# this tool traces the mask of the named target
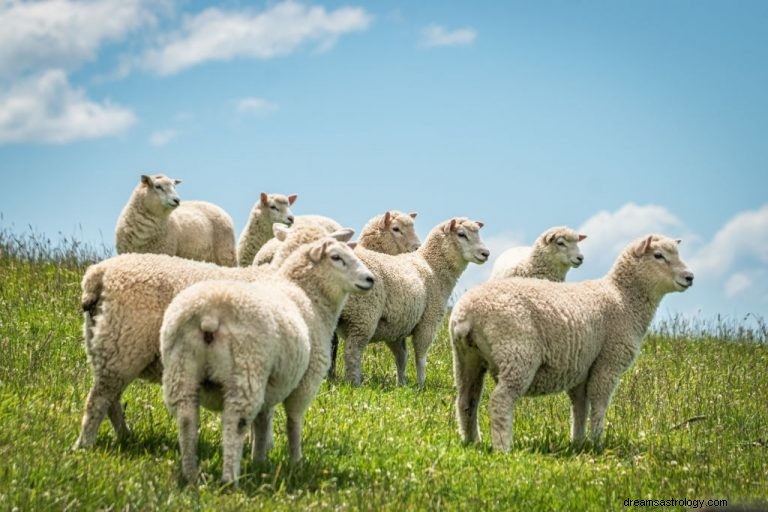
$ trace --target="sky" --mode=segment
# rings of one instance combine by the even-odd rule
[[[184,181],[177,189],[182,198],[212,201],[230,212],[239,233],[259,192],[298,193],[294,214],[323,214],[359,230],[370,217],[390,209],[418,212],[417,227],[422,239],[434,225],[457,215],[485,222],[482,233],[494,256],[510,246],[529,244],[549,226],[567,225],[586,233],[584,266],[569,273],[569,282],[600,277],[628,242],[652,231],[683,239],[679,251],[697,277],[691,290],[665,298],[659,315],[768,315],[768,1],[537,1],[217,2],[165,0],[0,1],[0,226],[23,232],[30,228],[55,238],[59,233],[112,247],[115,221],[142,173],[162,173]],[[469,267],[457,288],[458,293],[488,277],[492,264]]]

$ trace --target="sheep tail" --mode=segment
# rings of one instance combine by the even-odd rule
[[[200,328],[203,333],[203,338],[206,344],[211,344],[214,340],[214,336],[216,332],[219,328],[220,324],[218,317],[210,313],[206,313],[201,317],[200,324]]]
[[[82,285],[82,292],[81,305],[84,312],[91,317],[95,317],[97,313],[97,308],[103,289],[103,278],[106,270],[104,266],[100,265],[94,265],[88,269],[83,278]]]
[[[469,318],[464,314],[458,314],[451,318],[450,329],[450,334],[454,345],[460,345],[472,346],[471,336],[472,324]]]

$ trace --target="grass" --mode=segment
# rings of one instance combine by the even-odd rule
[[[206,481],[196,489],[180,487],[175,426],[163,405],[159,386],[141,382],[133,383],[123,397],[134,436],[124,444],[117,443],[108,424],[103,424],[95,450],[72,452],[91,376],[82,343],[78,284],[87,260],[106,254],[66,242],[58,245],[0,233],[0,510],[149,510],[156,509],[189,510],[402,509],[619,510],[624,499],[727,499],[729,504],[768,501],[768,347],[764,322],[747,329],[725,321],[711,330],[672,318],[647,337],[635,366],[625,374],[609,410],[605,452],[574,451],[568,445],[569,409],[566,395],[522,399],[516,409],[514,449],[509,454],[492,453],[488,443],[487,390],[481,408],[481,431],[485,436],[480,446],[462,446],[453,418],[453,389],[450,352],[446,330],[441,330],[430,353],[426,390],[395,386],[393,359],[384,345],[370,347],[365,356],[365,382],[361,388],[326,382],[307,413],[304,440],[305,461],[297,466],[288,465],[283,412],[276,416],[276,445],[267,464],[251,464],[245,456],[240,490],[220,488],[221,461],[218,417],[204,412],[199,456]]]

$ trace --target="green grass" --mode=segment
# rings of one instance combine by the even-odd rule
[[[0,510],[57,510],[248,509],[420,509],[619,510],[624,499],[727,499],[730,504],[768,500],[768,349],[764,331],[735,328],[686,330],[679,321],[661,325],[662,334],[649,335],[634,367],[625,374],[609,410],[605,452],[572,451],[568,445],[569,409],[565,395],[520,400],[516,411],[514,448],[510,454],[491,453],[488,445],[487,388],[480,411],[483,443],[468,448],[460,443],[454,419],[451,359],[446,330],[442,329],[430,353],[426,390],[394,386],[394,361],[384,345],[374,345],[366,352],[364,370],[367,377],[361,389],[326,382],[305,417],[304,461],[296,467],[288,464],[282,411],[276,417],[276,445],[266,465],[251,464],[245,456],[240,490],[219,487],[221,467],[219,422],[215,415],[204,413],[199,455],[205,482],[195,490],[180,486],[175,426],[163,404],[159,386],[134,382],[123,397],[134,436],[121,446],[106,422],[102,427],[95,450],[72,452],[91,376],[82,343],[78,283],[84,269],[83,257],[97,253],[40,253],[38,257],[0,232]],[[700,416],[704,418],[673,428],[686,420]]]

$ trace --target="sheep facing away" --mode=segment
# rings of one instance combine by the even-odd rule
[[[358,244],[367,249],[386,254],[395,255],[414,251],[418,249],[421,243],[416,233],[414,223],[417,213],[406,214],[395,210],[396,211],[388,211],[369,220],[360,233]]]
[[[535,396],[566,391],[572,402],[571,440],[575,444],[581,444],[586,438],[586,417],[590,414],[591,440],[599,448],[607,406],[623,372],[630,367],[639,351],[641,341],[664,294],[688,289],[693,284],[693,276],[679,256],[676,241],[659,235],[652,235],[630,244],[619,257],[607,275],[600,279],[576,283],[560,283],[537,279],[515,278],[484,283],[470,290],[457,302],[450,317],[449,330],[452,342],[455,381],[457,387],[456,412],[459,430],[465,442],[479,441],[477,410],[482,391],[485,372],[489,371],[497,383],[490,397],[489,407],[492,447],[501,451],[509,450],[512,440],[512,421],[515,402],[523,395]]]
[[[555,227],[547,230],[538,237],[532,247],[521,246],[507,249],[498,257],[494,263],[490,280],[504,279],[510,277],[525,277],[545,279],[560,282],[564,281],[567,273],[572,268],[578,268],[583,262],[583,257],[577,244],[588,237],[566,227]]]
[[[118,254],[131,253],[156,253],[215,263],[225,266],[235,266],[234,225],[230,216],[221,208],[211,203],[200,201],[180,201],[174,186],[182,182],[162,175],[142,175],[128,202],[122,211],[116,225],[115,240]]]
[[[82,448],[92,445],[101,422],[107,414],[119,438],[129,435],[119,399],[126,387],[138,377],[158,382],[163,374],[160,361],[159,334],[163,313],[173,298],[184,289],[200,281],[216,279],[251,281],[263,279],[274,272],[273,268],[263,267],[230,268],[158,254],[123,254],[89,266],[82,280],[82,305],[84,313],[84,335],[86,352],[93,372],[93,382],[86,401],[80,432],[75,448]],[[346,241],[352,236],[349,229],[340,237]]]
[[[222,482],[237,484],[244,437],[248,425],[254,423],[254,455],[257,460],[265,459],[274,407],[282,402],[286,412],[289,451],[292,462],[301,460],[301,433],[304,413],[317,392],[330,364],[330,339],[348,293],[371,290],[375,279],[349,247],[329,237],[295,251],[271,279],[253,283],[230,281],[205,281],[187,288],[172,301],[165,313],[161,331],[164,400],[178,422],[183,476],[191,483],[197,479],[196,447],[198,439],[200,401],[217,410],[222,410],[223,461]]]
[[[272,237],[272,226],[275,222],[290,225],[294,222],[294,217],[289,207],[298,199],[296,194],[286,196],[279,194],[268,194],[261,192],[259,201],[253,206],[247,223],[240,235],[237,247],[237,262],[239,266],[250,266],[259,249]]]
[[[406,338],[411,335],[415,355],[418,386],[424,386],[427,352],[444,315],[447,302],[456,282],[470,261],[480,265],[488,259],[490,252],[480,239],[479,230],[483,224],[463,218],[455,218],[436,226],[417,251],[394,256],[373,252],[358,246],[355,252],[376,277],[377,284],[370,294],[350,297],[340,317],[338,332],[345,340],[345,379],[358,386],[361,382],[361,362],[363,349],[372,341],[385,341],[395,357],[398,384],[404,384],[407,358]]]

